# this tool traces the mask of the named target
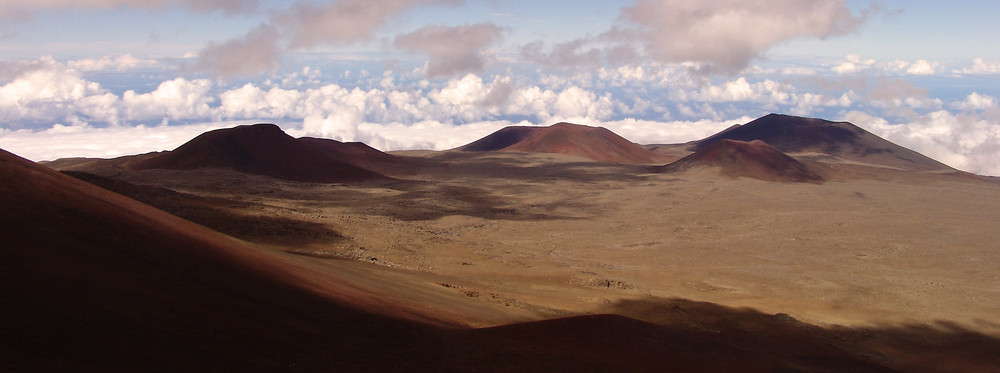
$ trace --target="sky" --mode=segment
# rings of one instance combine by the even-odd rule
[[[627,1],[373,0],[6,0],[0,4],[0,148],[36,161],[70,157],[111,157],[172,149],[207,130],[261,122],[276,123],[291,135],[361,141],[383,150],[455,148],[509,125],[548,125],[563,121],[605,127],[639,144],[679,143],[700,139],[737,123],[745,123],[772,112],[849,122],[964,171],[1000,176],[1000,79],[1000,1],[802,0],[633,0]]]

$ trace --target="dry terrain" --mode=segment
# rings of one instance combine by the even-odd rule
[[[224,210],[249,217],[289,219],[289,237],[256,238],[279,250],[318,257],[353,258],[391,267],[423,271],[451,278],[446,286],[471,297],[538,312],[539,316],[606,312],[620,302],[664,298],[683,298],[788,315],[811,323],[868,326],[953,322],[978,330],[1000,334],[1000,255],[995,246],[1000,219],[1000,185],[957,174],[898,172],[855,167],[857,173],[871,172],[873,176],[814,183],[780,183],[722,176],[708,169],[674,174],[652,173],[650,167],[599,163],[562,155],[524,153],[408,152],[417,165],[414,176],[389,182],[361,184],[323,184],[290,182],[218,170],[188,171],[150,170],[114,175],[126,181],[234,202]],[[335,233],[304,239],[291,227],[319,227]]]
[[[6,269],[6,297],[42,310],[6,313],[2,317],[23,326],[75,306],[94,312],[108,308],[81,300],[124,281],[142,296],[117,301],[131,308],[117,311],[128,322],[74,316],[49,333],[22,326],[4,329],[43,348],[51,336],[67,340],[58,353],[105,327],[151,326],[161,333],[158,349],[115,367],[129,369],[166,359],[165,369],[193,368],[190,361],[175,356],[217,356],[211,367],[255,367],[267,370],[295,360],[298,369],[393,370],[545,370],[940,371],[1000,371],[1000,250],[1000,182],[948,169],[854,131],[859,154],[804,148],[788,157],[762,142],[737,158],[707,154],[675,168],[654,164],[604,163],[568,154],[503,151],[398,152],[368,166],[386,177],[346,183],[317,183],[280,179],[215,167],[186,169],[137,169],[131,166],[162,155],[154,154],[107,160],[67,159],[47,165],[111,191],[103,191],[68,177],[13,161],[6,172],[4,230],[25,243],[4,254],[23,263],[40,246],[52,255]],[[85,260],[84,274],[58,276],[85,279],[69,295],[43,279],[73,260]],[[94,343],[97,358],[71,355],[58,368],[93,362],[137,335],[111,333]],[[816,173],[804,182],[775,182],[771,172],[789,172],[787,167]],[[692,152],[690,145],[648,147],[663,157],[678,159]],[[736,158],[758,171],[737,178],[732,163],[712,163]],[[239,240],[185,222],[115,194],[122,194]],[[259,356],[268,335],[276,335],[286,346]],[[179,253],[143,255],[138,261],[102,250]],[[46,358],[30,345],[6,350],[35,359]],[[85,259],[71,242],[108,256]],[[231,322],[221,315],[246,308],[256,310]],[[210,344],[190,355],[181,342]],[[175,243],[193,240],[209,254]],[[188,319],[178,332],[162,325]],[[158,278],[179,288],[147,285]],[[92,209],[119,217],[94,218]],[[168,265],[161,270],[157,255],[166,255]],[[166,225],[149,238],[141,232]],[[772,161],[757,165],[761,151]],[[197,282],[213,286],[191,292]],[[35,298],[61,299],[47,305]],[[142,212],[139,218],[117,209]],[[158,307],[179,301],[167,312]]]

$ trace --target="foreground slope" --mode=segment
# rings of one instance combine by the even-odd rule
[[[132,167],[137,170],[150,169],[169,169],[186,170],[204,168],[222,168],[294,181],[315,182],[349,182],[385,178],[379,174],[345,161],[331,146],[321,147],[310,141],[299,141],[286,134],[278,127],[272,124],[257,124],[210,131],[198,136],[174,150],[157,156],[136,162]]]
[[[714,142],[690,155],[670,164],[657,169],[662,172],[676,172],[702,168],[713,169],[718,169],[725,175],[732,177],[746,177],[768,181],[785,182],[804,182],[821,183],[825,179],[804,164],[760,140],[755,140],[748,142],[723,139]]]
[[[466,151],[513,151],[566,154],[590,159],[601,162],[631,164],[655,163],[659,155],[627,140],[603,127],[593,127],[567,123],[558,123],[548,127],[531,127],[517,126],[507,127],[458,149]]]
[[[319,265],[300,258],[260,249],[0,150],[0,234],[3,238],[0,265],[0,335],[0,370],[147,371],[317,369],[364,367],[376,369],[420,359],[422,335],[434,332],[432,325],[458,325],[455,308],[465,308],[461,303],[433,293],[439,286],[392,282],[393,273],[374,273],[357,263]],[[490,311],[473,304],[465,313],[487,315]]]
[[[955,171],[948,166],[914,151],[890,142],[848,122],[835,122],[812,118],[807,118],[778,114],[770,114],[743,125],[734,126],[714,135],[694,143],[690,149],[694,151],[705,149],[715,142],[723,139],[745,141],[760,140],[785,153],[818,154],[858,163],[884,166],[913,171]]]

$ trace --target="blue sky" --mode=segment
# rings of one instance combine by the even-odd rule
[[[290,133],[365,142],[382,149],[449,149],[508,125],[546,125],[562,120],[607,127],[639,143],[685,142],[774,111],[850,122],[963,170],[1000,176],[1000,27],[995,19],[1000,3],[989,1],[704,0],[564,1],[435,0],[331,1],[150,0],[46,1],[11,0],[0,6],[0,147],[37,161],[72,156],[113,156],[170,149],[205,130],[251,122],[274,122]]]

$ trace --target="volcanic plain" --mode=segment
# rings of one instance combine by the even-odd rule
[[[709,370],[735,368],[765,371],[780,369],[867,371],[920,370],[1000,370],[1000,184],[990,178],[960,172],[844,123],[771,115],[695,143],[638,146],[602,129],[565,124],[539,129],[511,129],[452,151],[379,152],[366,146],[314,139],[292,139],[273,126],[251,126],[192,142],[174,151],[110,159],[64,159],[45,165],[232,237],[258,255],[273,258],[307,288],[344,307],[403,322],[463,332],[433,339],[438,345],[472,343],[472,347],[434,347],[433,364],[419,364],[420,349],[401,350],[418,368],[594,368]],[[208,140],[224,138],[233,150],[246,140],[288,156],[269,154],[235,156]],[[340,164],[336,146],[349,146],[355,163]],[[392,367],[352,361],[356,369]],[[204,163],[185,152],[230,163]],[[309,334],[308,344],[323,344],[324,336]],[[393,333],[388,326],[376,328],[388,341]],[[248,163],[265,158],[266,171]],[[398,329],[411,340],[414,333],[408,326]],[[317,163],[333,158],[337,169]],[[364,335],[364,322],[350,332]]]

